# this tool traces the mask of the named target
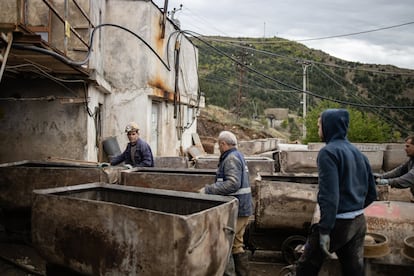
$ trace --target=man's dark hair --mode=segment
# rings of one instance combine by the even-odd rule
[[[413,144],[414,146],[414,135],[413,135],[406,137],[404,141],[407,142],[409,140],[410,140],[410,144]]]

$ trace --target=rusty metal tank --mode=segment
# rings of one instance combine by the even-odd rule
[[[62,162],[23,160],[24,161],[0,164],[0,227],[4,227],[8,238],[15,240],[20,240],[26,242],[30,242],[31,237],[30,232],[30,215],[33,197],[33,189],[39,189],[74,185],[82,183],[101,182],[111,182],[113,178],[117,180],[119,172],[124,168],[115,167],[99,168],[96,163],[84,162]]]
[[[32,190],[37,189],[50,188],[64,186],[74,185],[82,183],[101,182],[109,182],[108,175],[102,168],[97,167],[97,164],[90,164],[71,162],[58,162],[40,161],[24,160],[18,162],[6,163],[0,164],[0,207],[7,210],[18,209],[27,209],[31,207],[32,199]]]
[[[191,168],[187,169],[183,168],[160,168],[156,167],[152,168],[134,168],[133,170],[123,171],[121,175],[120,185],[136,186],[148,188],[163,189],[180,191],[191,192],[197,192],[207,184],[211,184],[215,182],[215,170],[209,169],[195,169]]]
[[[257,228],[264,229],[306,230],[311,222],[316,204],[317,196],[318,186],[314,184],[306,184],[290,182],[260,180],[256,182],[257,192],[255,222]]]
[[[58,265],[86,275],[223,275],[227,260],[231,251],[238,208],[237,201],[234,197],[228,197],[117,185],[102,183],[89,183],[80,185],[40,190],[35,190],[32,212],[32,235],[33,243],[49,264]]]

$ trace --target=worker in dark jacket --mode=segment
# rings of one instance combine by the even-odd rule
[[[366,223],[363,210],[376,199],[377,195],[374,177],[368,159],[353,145],[347,140],[347,134],[349,123],[349,112],[344,109],[328,109],[322,113],[318,120],[319,136],[327,144],[319,152],[317,159],[319,182],[319,190],[317,199],[320,210],[320,218],[319,223],[312,225],[310,233],[304,248],[304,252],[298,262],[295,275],[317,275],[326,256],[331,256],[331,252],[335,252],[341,265],[342,275],[363,276],[364,272],[363,245],[366,232]]]
[[[130,167],[154,167],[153,155],[150,146],[146,142],[139,137],[139,129],[137,123],[131,122],[126,126],[125,131],[127,134],[129,142],[124,152],[112,158],[110,164],[113,165],[117,165],[123,162]]]
[[[404,189],[409,187],[412,195],[411,200],[414,203],[414,136],[410,136],[405,139],[405,149],[407,156],[409,159],[397,167],[390,171],[378,176],[376,180],[378,185],[389,185],[393,188]]]
[[[253,204],[250,184],[249,181],[249,174],[247,165],[242,153],[237,150],[237,140],[234,134],[228,131],[222,131],[219,135],[218,140],[219,148],[221,153],[215,180],[215,183],[205,186],[200,192],[208,194],[225,195],[234,196],[239,200],[238,213],[238,217],[236,226],[234,242],[232,248],[232,257],[229,265],[231,268],[233,259],[236,275],[241,276],[248,275],[249,266],[248,265],[248,256],[244,249],[244,244],[243,237],[249,221],[249,217],[253,214]],[[225,275],[230,275],[227,268]]]

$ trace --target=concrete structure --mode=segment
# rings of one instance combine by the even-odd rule
[[[284,120],[288,120],[288,115],[289,109],[287,108],[268,108],[264,110],[265,115],[268,122],[269,127],[273,127],[272,128],[282,125],[281,124]]]
[[[167,17],[167,11],[156,6],[152,1],[92,0],[57,1],[42,0],[0,1],[0,31],[2,35],[0,51],[4,57],[0,77],[0,137],[0,163],[24,160],[40,160],[50,156],[77,160],[100,161],[104,159],[101,142],[108,137],[116,137],[121,149],[125,148],[127,141],[124,128],[128,122],[135,121],[139,124],[141,137],[149,143],[155,156],[179,156],[192,145],[191,134],[196,132],[196,117],[198,108],[202,102],[198,92],[197,67],[198,50]]]

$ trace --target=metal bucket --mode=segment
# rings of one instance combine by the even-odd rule
[[[232,197],[227,197],[124,186],[101,183],[90,183],[81,185],[34,191],[34,201],[32,210],[32,235],[33,243],[49,264],[59,265],[77,272],[92,275],[223,275],[231,249],[233,240],[238,208],[237,200]]]
[[[117,141],[116,137],[110,137],[105,139],[104,139],[102,143],[104,151],[108,156],[109,157],[119,155],[121,152],[119,145]]]

